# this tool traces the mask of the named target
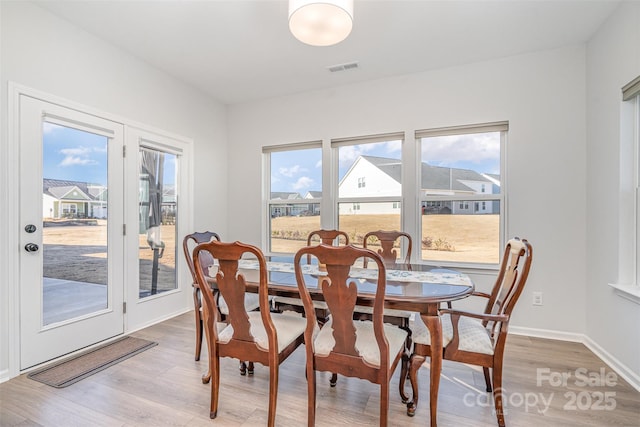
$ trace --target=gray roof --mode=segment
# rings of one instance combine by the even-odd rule
[[[274,200],[280,199],[281,200],[289,200],[302,199],[302,198],[298,192],[271,192],[271,199]]]
[[[426,163],[421,163],[421,174],[422,180],[421,185],[421,189],[441,190],[474,191],[460,181],[473,181],[484,182],[491,184],[493,183],[474,170],[444,167],[430,165]],[[401,182],[401,160],[370,156],[361,156],[397,182]],[[496,179],[499,179],[499,175],[495,175]]]
[[[89,191],[87,183],[78,181],[62,180],[43,178],[43,192],[52,196],[58,199],[60,199],[66,195],[70,191],[74,188],[76,188],[82,192],[85,197],[93,201],[95,198],[91,191]]]

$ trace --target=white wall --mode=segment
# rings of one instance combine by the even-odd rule
[[[586,308],[587,316],[586,333],[595,347],[607,352],[613,360],[629,369],[628,375],[640,383],[640,305],[618,296],[608,284],[624,279],[618,276],[618,258],[625,255],[618,252],[619,201],[620,155],[620,130],[621,88],[640,74],[640,2],[627,2],[613,14],[587,46],[587,168],[589,172],[586,180],[587,196],[587,241]]]
[[[194,216],[194,227],[199,230],[213,229],[226,236],[227,223],[226,210],[220,207],[220,201],[225,201],[227,196],[226,139],[226,107],[124,52],[59,19],[38,7],[25,2],[2,2],[0,4],[0,61],[2,125],[0,148],[0,224],[2,236],[0,251],[0,381],[6,373],[9,354],[9,335],[18,331],[9,329],[9,321],[14,309],[8,301],[15,296],[15,267],[18,261],[15,240],[18,232],[17,209],[17,177],[8,175],[7,170],[17,171],[6,162],[11,146],[7,134],[7,83],[11,81],[107,113],[189,138],[194,141],[194,210],[186,213]]]
[[[584,334],[586,326],[585,296],[586,270],[586,215],[584,211],[586,200],[585,46],[574,46],[561,49],[409,75],[233,106],[229,108],[229,198],[229,237],[257,244],[261,242],[260,220],[255,213],[261,212],[261,146],[402,131],[412,135],[413,130],[508,120],[509,126],[507,155],[508,235],[528,238],[535,248],[532,272],[512,325],[571,334]],[[534,307],[531,303],[533,290],[544,292],[544,307]],[[478,277],[478,282],[484,284],[490,281],[485,277]]]

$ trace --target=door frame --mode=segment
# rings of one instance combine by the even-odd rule
[[[141,129],[156,135],[161,135],[184,142],[182,168],[186,171],[191,171],[193,164],[193,140],[189,138],[93,108],[76,102],[10,81],[7,84],[7,146],[3,152],[7,154],[0,162],[0,187],[4,187],[0,193],[5,195],[3,211],[0,215],[0,228],[6,244],[0,246],[0,284],[7,284],[0,287],[0,301],[6,301],[0,316],[0,344],[7,342],[8,348],[0,348],[7,356],[8,365],[6,369],[0,369],[0,382],[15,377],[36,367],[24,371],[20,371],[20,297],[19,280],[20,276],[19,259],[20,254],[19,211],[19,103],[19,95],[25,95],[123,124],[125,128],[125,145],[127,138],[127,132],[132,128]],[[187,270],[182,251],[178,251],[176,259],[176,267],[178,271],[178,288],[176,292],[180,294],[180,309],[168,311],[152,319],[136,319],[132,323],[132,310],[136,309],[132,304],[124,315],[124,335],[188,311],[192,309],[191,282],[190,274]],[[182,180],[183,185],[181,203],[183,212],[177,223],[177,232],[180,237],[193,228],[193,173],[185,173]],[[86,350],[86,348],[69,354],[71,355]],[[125,302],[127,302],[127,288],[125,287]],[[97,347],[100,343],[87,348]]]

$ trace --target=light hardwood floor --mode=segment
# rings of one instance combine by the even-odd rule
[[[0,426],[261,426],[266,424],[268,399],[268,370],[259,364],[253,377],[239,375],[236,360],[222,359],[221,391],[218,416],[215,420],[208,419],[210,387],[201,383],[200,376],[206,369],[205,357],[199,362],[193,361],[194,323],[192,312],[132,334],[138,337],[157,341],[159,345],[66,388],[56,389],[21,376],[0,385]],[[508,426],[640,426],[640,394],[581,344],[531,338],[511,335],[507,344],[504,373]],[[484,389],[482,371],[468,366],[445,362],[440,390],[438,424],[443,427],[483,427],[496,425],[492,403]],[[366,381],[340,377],[336,388],[329,388],[328,375],[318,373],[318,395],[317,426],[378,426],[379,388]],[[299,348],[281,367],[276,422],[278,426],[306,426],[306,390],[304,376],[304,348]],[[393,378],[389,420],[391,426],[426,426],[428,422],[428,363],[420,371],[421,401],[415,417],[409,419],[397,393],[399,369]],[[565,385],[553,383],[563,374],[570,374]],[[589,385],[581,385],[585,377],[590,377]]]

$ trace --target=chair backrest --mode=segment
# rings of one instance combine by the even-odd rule
[[[329,245],[333,245],[335,239],[341,236],[344,240],[344,245],[349,245],[349,238],[346,232],[338,230],[328,230],[323,229],[310,232],[307,238],[307,246],[311,246],[313,238],[317,236],[323,244]]]
[[[314,237],[318,237],[321,244],[329,245],[333,245],[336,241],[338,237],[338,246],[340,242],[340,236],[344,241],[343,245],[349,245],[349,238],[347,233],[343,231],[337,230],[331,230],[321,229],[314,231],[310,232],[307,238],[307,246],[311,246],[314,239]],[[310,254],[307,258],[307,263],[311,263],[311,257]]]
[[[197,285],[196,271],[192,255],[193,248],[198,245],[198,244],[208,242],[214,239],[220,242],[220,236],[214,232],[206,231],[204,232],[196,232],[186,235],[183,240],[183,249],[188,268],[191,274],[194,285]],[[208,275],[208,268],[214,264],[213,259],[209,257],[202,256],[200,261],[206,274]]]
[[[399,231],[391,231],[379,230],[366,233],[363,240],[363,247],[367,248],[373,243],[368,241],[373,237],[377,239],[381,247],[378,251],[387,267],[402,265],[410,266],[410,262],[412,247],[412,237],[407,233]],[[398,251],[393,247],[398,243],[400,239],[406,239],[406,254],[404,261],[398,262]],[[367,264],[365,259],[364,266],[366,268]]]
[[[516,237],[507,242],[504,252],[499,273],[487,303],[485,310],[485,314],[503,314],[510,315],[514,307],[524,288],[529,272],[532,260],[532,245],[525,239],[520,239]]]
[[[358,289],[354,279],[349,281],[349,275],[351,267],[358,259],[365,257],[376,263],[378,271],[378,278],[372,317],[374,332],[380,352],[380,366],[388,366],[388,344],[384,335],[383,313],[386,282],[386,269],[382,259],[377,253],[365,248],[359,248],[351,245],[345,246],[334,246],[322,244],[315,246],[308,246],[300,249],[295,255],[294,264],[297,282],[305,309],[308,325],[306,334],[315,327],[317,323],[314,306],[307,286],[300,261],[303,256],[308,255],[317,258],[319,264],[326,264],[326,274],[318,277],[318,287],[321,292],[330,312],[335,346],[329,356],[337,354],[362,358],[356,349],[356,336],[354,324],[354,310],[356,305]],[[305,335],[305,342],[312,342],[311,336]]]
[[[217,260],[218,268],[215,278],[216,286],[219,293],[226,302],[229,313],[227,318],[233,329],[233,336],[231,340],[253,343],[257,342],[250,330],[249,316],[245,307],[246,280],[243,274],[239,271],[239,260],[246,254],[257,259],[259,266],[259,300],[261,317],[266,331],[269,348],[277,349],[277,338],[274,325],[270,315],[268,295],[268,281],[266,260],[261,250],[257,247],[239,242],[228,243],[215,240],[207,243],[202,243],[196,246],[193,251],[193,257],[196,268],[196,277],[202,293],[205,311],[216,314],[213,320],[217,321],[218,308],[216,299],[213,294],[211,286],[207,286],[207,276],[200,261],[204,258]],[[213,334],[217,341],[217,330],[213,328]]]

